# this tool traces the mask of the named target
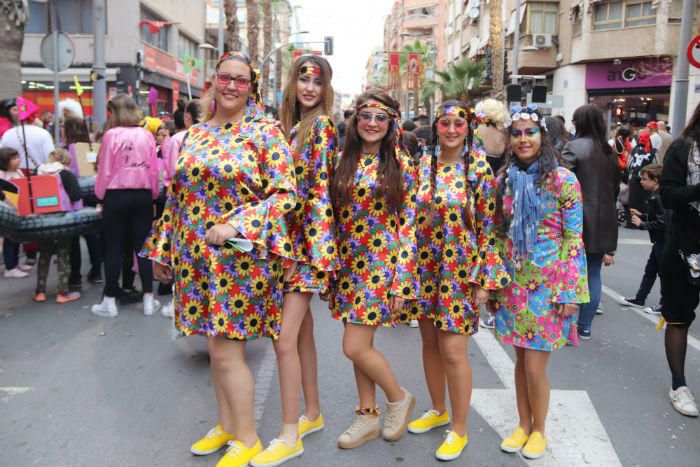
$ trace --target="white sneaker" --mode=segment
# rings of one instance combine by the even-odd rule
[[[34,268],[30,265],[24,264],[20,264],[16,267],[20,270],[24,272],[27,272],[32,270]]]
[[[495,315],[489,313],[489,314],[486,320],[481,322],[481,326],[488,329],[494,329],[495,327]]]
[[[419,327],[419,323],[418,320],[412,319],[411,321],[410,319],[409,326],[411,328],[417,328]]]
[[[91,307],[91,312],[96,315],[101,317],[112,318],[116,317],[118,313],[116,302],[116,299],[113,297],[104,297],[102,302]]]
[[[28,277],[28,273],[24,272],[17,267],[11,270],[6,270],[4,274],[4,278],[24,278]]]
[[[155,311],[159,310],[161,307],[161,303],[153,298],[153,294],[144,294],[143,299],[143,311],[144,315],[149,316],[153,315]]]
[[[690,417],[698,417],[699,413],[696,403],[692,394],[686,386],[681,386],[675,391],[671,389],[669,392],[669,397],[673,407],[677,412]]]
[[[599,304],[597,308],[595,313],[596,315],[600,315],[604,314],[604,311],[601,305]]]
[[[172,300],[171,300],[161,308],[161,315],[164,317],[168,318],[172,318],[174,315],[174,304]]]

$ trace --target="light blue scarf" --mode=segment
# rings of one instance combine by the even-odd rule
[[[510,233],[516,257],[523,258],[530,252],[534,250],[539,223],[539,200],[537,189],[539,182],[539,169],[540,165],[539,160],[529,165],[526,170],[522,170],[516,163],[512,163],[508,169],[507,182],[513,197],[513,217],[510,227]]]

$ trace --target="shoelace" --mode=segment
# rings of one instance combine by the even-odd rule
[[[428,419],[434,416],[437,417],[440,415],[436,410],[432,409],[427,411],[421,416],[421,419]]]
[[[299,420],[301,422],[309,422],[310,420],[304,415],[302,415]]]
[[[450,445],[454,443],[457,439],[455,433],[449,430],[446,430],[447,434],[445,441],[445,444]]]
[[[394,425],[398,416],[398,411],[399,410],[396,409],[392,410],[387,410],[386,416],[385,419],[385,424],[392,425]]]
[[[221,432],[217,429],[219,428],[213,427],[215,428],[210,429],[206,436],[206,438],[211,439],[213,439],[219,436],[220,436]]]
[[[269,443],[268,451],[269,450],[271,450],[284,443],[282,439],[276,438]]]
[[[357,417],[354,423],[344,432],[351,436],[355,434],[355,432],[360,430],[368,421],[363,417]]]
[[[226,455],[235,456],[241,453],[242,449],[239,445],[235,444],[235,441],[230,441],[227,443],[229,447],[227,448]]]

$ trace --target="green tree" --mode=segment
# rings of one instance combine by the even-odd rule
[[[486,65],[485,61],[481,60],[474,62],[468,59],[464,59],[461,61],[453,64],[443,71],[435,71],[439,80],[429,80],[425,82],[421,88],[423,95],[430,94],[436,91],[440,92],[444,99],[458,99],[466,102],[472,96],[478,93],[480,87],[484,80],[484,73]]]

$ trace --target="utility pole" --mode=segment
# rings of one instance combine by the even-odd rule
[[[678,57],[675,68],[674,89],[674,98],[671,104],[671,109],[672,113],[670,122],[672,131],[672,137],[677,139],[685,125],[687,109],[689,74],[689,62],[686,53],[687,48],[691,40],[696,0],[683,0],[683,8]]]
[[[519,36],[520,28],[520,18],[521,0],[515,0],[515,18],[514,38],[513,53],[511,81],[512,84],[517,84],[518,80],[517,76],[519,73],[519,58],[520,34]]]
[[[97,124],[98,128],[102,128],[106,121],[106,75],[105,52],[106,16],[106,0],[93,0],[94,32],[94,60],[93,69],[96,73],[98,78],[93,84],[93,106],[94,122]],[[139,93],[138,88],[134,92]]]
[[[218,56],[220,57],[223,55],[224,51],[224,0],[219,0],[219,11],[218,34]]]
[[[59,79],[58,75],[59,69],[59,46],[58,42],[59,38],[58,22],[57,15],[56,0],[52,0],[50,4],[51,26],[53,37],[53,59],[54,63],[53,70],[53,88],[54,110],[54,134],[53,136],[55,144],[59,145],[61,116],[59,113]]]

